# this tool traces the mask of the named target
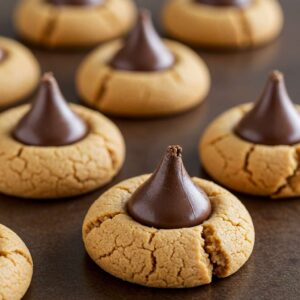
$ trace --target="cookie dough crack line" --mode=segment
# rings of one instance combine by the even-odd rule
[[[24,253],[20,250],[16,250],[8,252],[6,251],[0,250],[0,257],[3,257],[9,260],[13,263],[14,266],[17,266],[16,262],[10,257],[9,256],[13,254],[21,256],[26,260],[29,265],[32,265],[32,262],[30,258]]]
[[[99,132],[98,131],[97,135],[102,138],[102,139],[104,143],[105,148],[109,155],[111,160],[112,168],[115,171],[119,170],[118,169],[118,163],[114,156],[116,156],[113,150],[110,146],[111,141],[109,141],[107,137]],[[117,145],[116,147],[118,147]]]
[[[95,220],[91,221],[85,226],[86,228],[84,231],[85,239],[91,232],[92,231],[97,228],[100,228],[103,223],[109,220],[112,220],[117,216],[125,213],[123,212],[119,212],[121,211],[113,213],[108,213],[102,216],[96,218]]]
[[[292,190],[293,190],[293,187],[291,183],[292,179],[299,173],[300,169],[300,165],[299,160],[300,160],[300,156],[297,150],[295,148],[295,167],[291,175],[287,176],[285,180],[285,183],[278,187],[276,191],[275,192],[271,194],[271,198],[275,198],[280,195],[280,194],[284,189],[288,187]]]
[[[59,13],[56,11],[52,10],[50,11],[49,12],[49,17],[48,21],[45,26],[45,27],[42,32],[41,39],[45,43],[50,41],[52,37],[55,30],[58,19]]]
[[[257,187],[257,183],[255,182],[253,178],[253,174],[249,167],[250,161],[251,156],[252,154],[255,150],[255,145],[252,144],[247,152],[245,156],[243,168],[243,171],[248,174],[248,178],[250,182],[251,183],[256,187]]]
[[[219,274],[226,274],[228,267],[228,259],[225,254],[222,250],[220,246],[220,240],[215,237],[214,230],[211,226],[203,224],[203,230],[201,234],[201,236],[204,242],[204,244],[203,248],[205,252],[208,256],[210,263],[213,269],[213,274],[214,274],[219,277],[218,273]],[[209,249],[212,248],[214,249]]]
[[[118,18],[115,15],[110,9],[106,2],[105,2],[100,6],[98,8],[99,15],[100,13],[102,18],[103,16],[106,20],[108,27],[110,28],[112,27],[111,24],[112,23],[116,24],[116,27],[121,28],[122,28],[122,24],[120,23]],[[105,18],[105,14],[103,14],[103,10],[105,10],[109,16],[108,18]]]
[[[241,10],[240,9],[239,15],[240,13],[240,23],[244,36],[248,37],[247,38],[246,40],[247,42],[247,46],[252,46],[254,44],[253,41],[251,30],[251,28],[245,11]]]
[[[101,103],[105,96],[106,92],[108,88],[109,81],[110,81],[113,75],[113,74],[112,70],[108,69],[102,79],[99,86],[97,91],[96,94],[95,99],[93,104],[97,107],[101,105]]]

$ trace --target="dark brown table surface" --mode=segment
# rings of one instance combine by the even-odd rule
[[[282,35],[278,40],[267,46],[257,50],[238,53],[210,53],[206,51],[199,51],[207,63],[212,74],[212,89],[206,101],[193,111],[169,118],[141,121],[114,119],[125,137],[127,148],[127,155],[124,167],[118,176],[107,186],[87,195],[65,200],[49,201],[35,201],[19,199],[0,195],[0,222],[14,230],[24,239],[32,254],[34,262],[34,274],[32,284],[24,299],[119,299],[170,299],[174,300],[215,299],[300,299],[300,199],[271,200],[237,194],[251,213],[256,231],[256,240],[253,255],[244,267],[233,276],[222,280],[214,279],[212,284],[196,288],[183,290],[163,290],[147,288],[124,282],[109,275],[96,266],[85,252],[81,237],[81,225],[88,208],[103,191],[121,180],[137,175],[153,171],[168,144],[181,144],[184,148],[184,159],[187,170],[191,175],[206,177],[199,162],[197,151],[198,139],[209,122],[220,113],[236,104],[255,100],[259,95],[270,70],[277,68],[285,72],[288,89],[295,102],[300,103],[300,59],[299,18],[300,2],[295,0],[286,0],[282,2],[286,17],[285,27]],[[74,102],[80,101],[75,91],[74,76],[77,66],[87,52],[47,51],[31,47],[41,64],[43,71],[51,70],[55,73],[67,99]],[[15,0],[0,0],[0,35],[15,37],[12,24],[12,14]],[[149,8],[154,12],[156,24],[159,25],[159,10],[164,1],[156,0],[141,0],[137,3]]]

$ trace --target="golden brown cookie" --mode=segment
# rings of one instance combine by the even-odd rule
[[[283,26],[283,14],[278,0],[254,0],[248,5],[242,8],[227,6],[226,7],[200,4],[193,0],[170,0],[164,9],[163,18],[164,27],[170,35],[182,41],[195,46],[201,46],[215,48],[224,48],[241,49],[255,47],[268,42],[275,38],[280,33]]]
[[[92,6],[56,6],[46,2],[45,0],[21,0],[17,6],[14,20],[16,28],[20,35],[25,39],[33,43],[49,47],[84,47],[94,45],[120,36],[126,33],[132,25],[135,17],[135,6],[131,0],[106,0],[103,4]]]
[[[32,276],[33,270],[33,264],[32,259],[30,253],[28,249],[22,240],[11,230],[5,226],[0,224],[0,300],[18,300],[22,298],[27,290],[30,284]]]
[[[212,208],[212,214],[203,224],[193,227],[174,229],[159,229],[142,225],[131,218],[127,213],[126,204],[136,190],[148,179],[150,175],[144,175],[124,181],[113,187],[101,196],[90,208],[83,223],[83,238],[86,249],[90,256],[101,268],[115,276],[127,281],[151,287],[169,288],[190,287],[211,283],[213,273],[219,277],[226,277],[236,272],[248,259],[252,251],[254,243],[254,230],[251,218],[243,204],[232,194],[212,182],[193,177],[193,182],[204,190],[211,202]]]
[[[116,175],[123,163],[125,154],[124,142],[121,134],[117,127],[108,119],[99,113],[72,103],[71,107],[88,125],[90,129],[88,135],[81,140],[71,145],[51,147],[32,146],[21,143],[12,137],[12,132],[19,120],[29,109],[29,105],[25,105],[20,107],[9,110],[1,114],[0,123],[0,147],[1,151],[0,160],[0,192],[5,194],[28,198],[56,198],[65,197],[82,194],[93,190],[107,183]]]
[[[298,196],[300,195],[300,181],[299,164],[300,144],[272,146],[256,144],[246,141],[238,137],[233,131],[234,128],[245,114],[252,108],[253,104],[245,104],[231,109],[215,119],[206,130],[201,140],[199,147],[199,151],[202,163],[208,173],[216,180],[225,186],[238,191],[255,195],[270,196],[276,198]]]
[[[172,41],[165,41],[166,45],[175,56],[176,60],[174,64],[171,68],[162,71],[146,72],[136,72],[117,70],[110,66],[109,62],[114,55],[122,45],[122,41],[114,41],[98,48],[91,53],[83,62],[80,67],[77,76],[77,88],[80,95],[85,102],[105,113],[117,115],[136,117],[141,116],[149,116],[168,115],[178,113],[189,109],[200,103],[207,95],[210,85],[210,78],[208,70],[205,64],[199,56],[187,47],[179,43]]]
[[[228,187],[241,192],[257,195],[269,196],[274,198],[300,196],[300,188],[299,156],[300,152],[300,125],[299,106],[295,107],[289,97],[285,87],[283,76],[280,72],[274,71],[270,75],[262,95],[254,104],[246,104],[235,107],[225,112],[210,124],[202,137],[199,147],[199,152],[203,165],[209,174],[216,180]]]
[[[0,89],[1,93],[0,98],[0,106],[6,106],[24,98],[32,92],[37,85],[40,74],[40,69],[37,61],[30,51],[18,42],[4,37],[0,37]]]

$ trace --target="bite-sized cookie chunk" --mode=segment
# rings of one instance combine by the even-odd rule
[[[15,25],[17,30],[22,37],[30,42],[48,47],[82,47],[91,46],[120,36],[126,33],[130,28],[134,22],[136,10],[132,0],[21,0],[18,4],[15,15]]]
[[[32,278],[33,268],[33,264],[32,259],[30,253],[28,249],[22,240],[11,230],[5,226],[0,224],[0,299],[7,300],[19,300],[23,297],[29,286]]]
[[[0,192],[5,194],[29,198],[55,198],[79,195],[95,189],[109,182],[118,171],[123,163],[125,148],[122,136],[117,127],[109,120],[99,113],[75,104],[68,105],[63,97],[55,80],[50,72],[42,78],[37,96],[31,106],[25,105],[7,111],[1,114],[0,121],[0,147],[1,151],[0,160]]]
[[[182,149],[178,146],[170,146],[156,171],[151,175],[145,175],[129,179],[113,187],[101,196],[90,208],[83,223],[83,238],[87,252],[94,261],[104,270],[121,279],[135,283],[152,287],[169,288],[185,288],[211,283],[213,274],[219,277],[226,277],[234,273],[242,267],[252,253],[254,242],[254,230],[251,218],[243,204],[234,196],[224,189],[211,182],[197,178],[190,178],[183,165],[182,158]]]
[[[0,107],[11,104],[28,96],[34,89],[37,86],[40,74],[40,69],[37,61],[31,52],[21,44],[8,38],[0,37]]]
[[[141,116],[147,116],[168,115],[184,111],[200,103],[208,93],[210,82],[209,74],[205,64],[198,55],[184,45],[171,41],[162,41],[153,27],[148,11],[142,11],[139,16],[135,27],[124,42],[116,41],[101,46],[85,59],[80,67],[77,78],[77,88],[84,101],[103,112],[116,115],[136,117]]]
[[[270,76],[261,98],[254,104],[244,104],[231,109],[220,116],[206,129],[200,144],[200,154],[204,167],[212,177],[224,185],[238,191],[251,194],[275,197],[288,197],[300,195],[300,179],[299,164],[300,142],[300,122],[299,109],[294,106],[289,97],[285,87],[283,75],[275,70]]]
[[[278,0],[170,0],[164,10],[163,17],[163,21],[166,31],[172,36],[178,39],[195,46],[200,46],[214,48],[222,48],[239,49],[255,47],[268,42],[278,36],[281,31],[283,24],[283,14]]]

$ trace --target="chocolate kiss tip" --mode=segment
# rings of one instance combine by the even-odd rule
[[[20,142],[24,144],[36,146],[60,146],[72,144],[84,138],[88,132],[88,126],[79,116],[72,111],[66,101],[63,97],[56,81],[52,73],[45,73],[41,79],[40,86],[36,97],[32,104],[30,109],[18,123],[13,132],[13,137]]]
[[[181,146],[177,145],[170,145],[172,146],[168,146],[167,150],[167,154],[172,155],[170,156],[181,157],[182,155],[182,151],[183,151]]]
[[[123,47],[114,55],[110,62],[110,66],[118,70],[143,72],[160,71],[170,68],[174,63],[175,59],[173,54],[171,52],[165,45],[156,31],[153,25],[150,11],[141,8],[138,15],[137,20],[135,25],[124,41]]]
[[[284,77],[283,73],[277,70],[274,70],[270,75],[270,79],[274,81],[280,82],[281,81],[285,78]]]
[[[300,142],[300,117],[299,113],[292,102],[286,90],[284,79],[284,75],[278,71],[273,71],[270,75],[262,95],[259,100],[255,103],[253,107],[240,121],[235,128],[234,131],[240,138],[256,144],[270,145],[293,145]]]
[[[209,217],[211,210],[211,205],[208,197],[191,179],[185,169],[182,160],[182,147],[175,145],[168,147],[166,153],[159,166],[149,179],[136,190],[128,201],[127,206],[128,214],[139,223],[157,228],[172,229],[196,226],[200,224]]]

